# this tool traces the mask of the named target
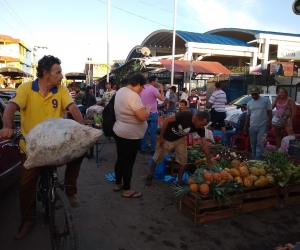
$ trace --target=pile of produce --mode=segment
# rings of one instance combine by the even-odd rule
[[[188,156],[187,161],[188,163],[193,164],[198,161],[203,159],[205,157],[204,153],[203,153],[199,151],[202,146],[200,144],[196,144],[193,146],[188,146],[187,149]],[[173,160],[175,160],[175,154],[173,153],[170,154],[170,159]]]
[[[216,198],[219,200],[223,198],[229,201],[231,197],[227,194],[232,191],[240,191],[244,188],[259,187],[264,187],[270,185],[274,185],[277,183],[282,187],[288,183],[293,184],[300,183],[300,167],[296,166],[289,162],[288,155],[283,153],[275,152],[275,151],[266,153],[262,156],[264,160],[248,160],[242,161],[243,157],[240,158],[238,153],[228,151],[224,152],[229,155],[228,159],[221,158],[220,154],[212,158],[213,165],[210,170],[205,169],[206,163],[206,158],[196,159],[195,164],[197,168],[194,174],[190,176],[186,185],[180,185],[176,184],[172,186],[175,200],[177,200],[189,193],[199,193],[203,195],[209,195],[212,199]]]
[[[201,159],[202,158],[206,157],[205,156],[203,153],[199,152],[199,150],[201,147],[201,145],[200,144],[196,144],[193,146],[189,146],[187,147],[188,157],[187,162],[190,163],[194,163]]]
[[[191,175],[187,182],[187,185],[183,185],[175,184],[172,187],[174,194],[174,199],[178,200],[189,193],[198,193],[209,196],[213,199],[217,199],[220,203],[221,199],[227,200],[230,204],[230,198],[229,193],[233,191],[238,192],[242,192],[242,185],[230,178],[228,173],[216,165],[214,165],[211,170],[207,170],[198,168],[195,173]]]

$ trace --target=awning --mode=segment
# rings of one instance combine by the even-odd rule
[[[233,73],[221,64],[217,62],[201,61],[193,61],[192,64],[192,71],[196,73],[203,74],[233,74]],[[174,63],[174,71],[177,72],[190,72],[191,70],[191,62],[186,60],[175,60]],[[171,71],[172,64],[172,60],[159,60],[167,70]]]
[[[2,74],[4,76],[9,76],[13,78],[18,77],[27,77],[27,73],[23,71],[18,68],[14,67],[4,67],[0,69],[0,74]]]

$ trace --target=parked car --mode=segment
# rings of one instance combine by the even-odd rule
[[[252,101],[252,96],[250,95],[243,95],[226,105],[225,110],[226,108],[226,113],[225,126],[228,127],[228,121],[234,121],[236,122],[241,113],[242,113],[240,107],[243,103],[248,103],[251,99]],[[276,94],[261,94],[259,95],[266,98],[270,98],[269,99],[271,103],[272,104],[276,97]],[[272,112],[273,114],[274,115],[275,115],[276,109],[275,107]]]
[[[15,96],[16,90],[14,89],[1,89],[0,87],[0,99],[4,102],[5,106],[11,98]],[[20,112],[18,111],[16,111],[14,118],[14,119],[16,126],[20,127],[21,125]]]
[[[4,190],[5,190],[15,184],[20,179],[21,173],[21,165],[19,148],[16,146],[9,146],[10,140],[4,139],[0,137],[0,190],[0,194],[4,192]],[[3,127],[3,122],[2,120],[4,111],[6,106],[3,100],[0,97],[0,129],[4,128]]]

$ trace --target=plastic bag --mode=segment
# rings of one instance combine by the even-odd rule
[[[100,130],[95,129],[88,126],[82,125],[71,119],[55,118],[51,118],[35,126],[25,137],[26,145],[26,151],[27,159],[24,164],[25,168],[29,168],[47,166],[61,166],[80,157],[90,148],[94,145],[103,132]]]
[[[162,162],[161,163],[156,165],[153,175],[154,178],[157,179],[164,179],[166,171],[166,162],[164,162],[170,158],[171,157],[167,154],[164,158]],[[150,166],[150,168],[152,163],[152,159],[151,157],[149,161]]]
[[[278,152],[285,153],[287,153],[289,148],[289,141],[291,140],[295,140],[295,136],[294,135],[292,136],[287,136],[282,139],[280,149],[279,147]]]

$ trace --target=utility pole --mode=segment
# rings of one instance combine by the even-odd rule
[[[92,76],[90,67],[92,59],[93,58],[87,58],[88,62],[88,85],[91,86],[92,85],[91,80]]]
[[[33,61],[32,65],[33,71],[32,69],[33,74],[33,78],[37,77],[36,76],[37,62],[36,63],[37,53],[38,49],[48,49],[48,47],[44,46],[40,46],[37,45],[33,46]]]

